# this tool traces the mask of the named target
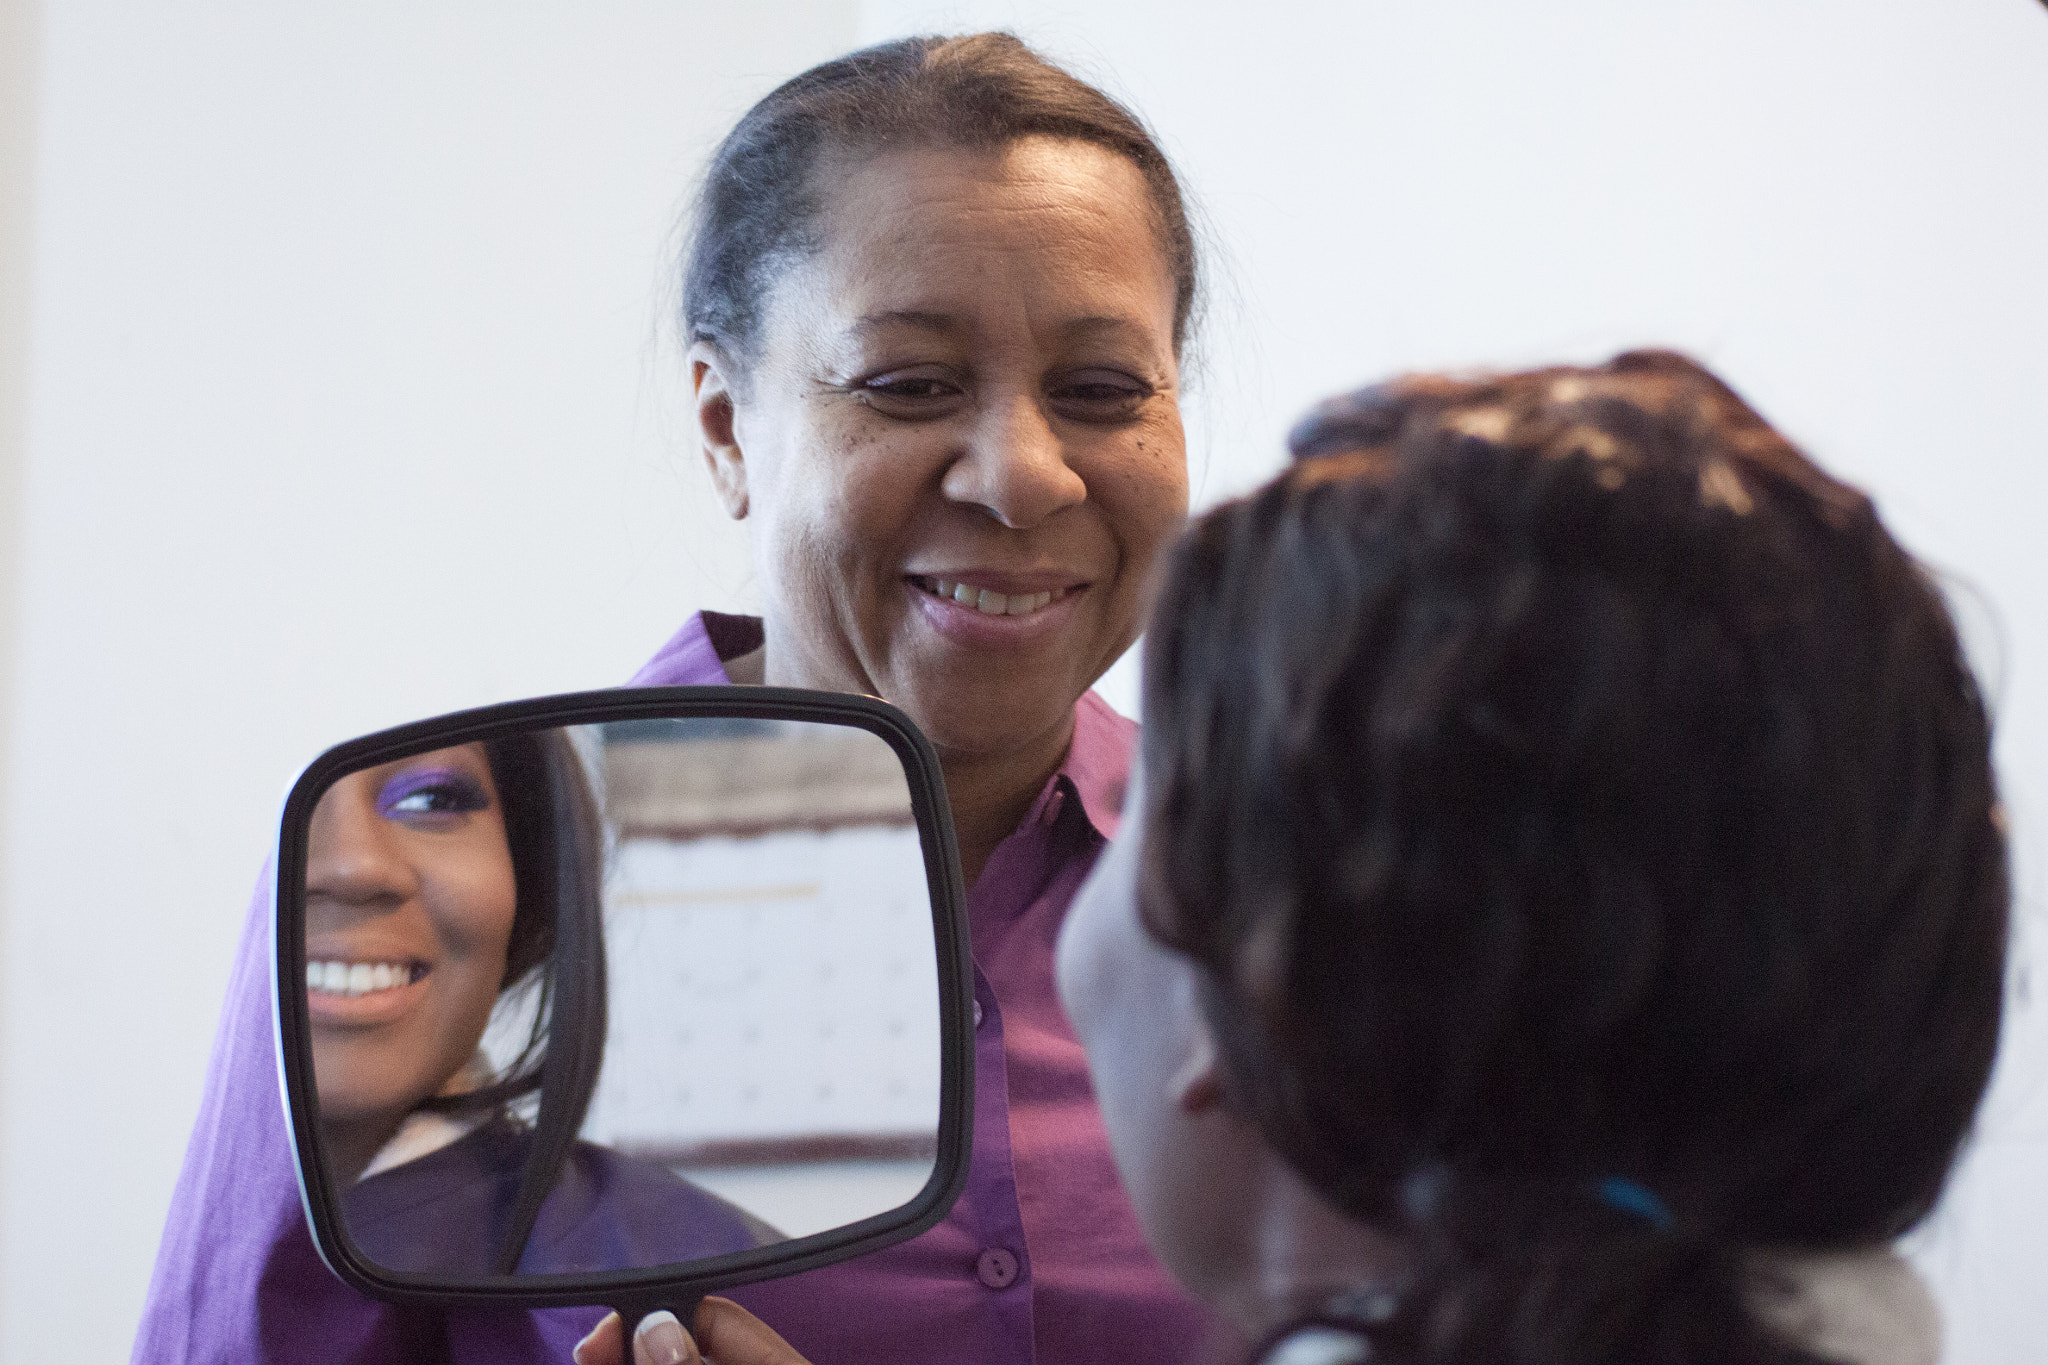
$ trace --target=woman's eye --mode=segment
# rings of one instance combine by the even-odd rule
[[[414,818],[468,813],[486,809],[488,797],[478,782],[461,773],[444,773],[403,774],[392,780],[379,795],[378,810],[388,818]]]
[[[451,812],[466,809],[459,793],[446,788],[428,788],[410,793],[393,804],[390,809],[395,812],[414,813]]]
[[[1150,386],[1130,375],[1115,371],[1089,370],[1065,376],[1051,387],[1051,400],[1069,415],[1084,420],[1112,421],[1127,418],[1152,394]]]
[[[925,370],[889,372],[861,382],[856,390],[866,405],[889,416],[912,419],[942,416],[952,412],[965,395],[962,382],[944,373]]]
[[[870,382],[866,391],[899,398],[922,399],[943,397],[958,391],[951,385],[940,378],[920,376],[910,376]]]

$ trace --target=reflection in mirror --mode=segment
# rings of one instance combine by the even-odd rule
[[[703,718],[546,729],[420,754],[347,774],[322,792],[308,826],[305,977],[323,1161],[350,1238],[381,1268],[453,1278],[644,1269],[709,1258],[843,1226],[908,1204],[932,1176],[939,1114],[940,1018],[931,901],[905,773],[889,743],[859,727],[815,722]]]

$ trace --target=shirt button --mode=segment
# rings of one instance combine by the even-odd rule
[[[982,1252],[976,1263],[976,1273],[981,1282],[989,1288],[999,1290],[1009,1287],[1017,1279],[1019,1267],[1017,1257],[1005,1248],[989,1248]]]
[[[974,1027],[977,1029],[981,1026],[984,1014],[983,1007],[979,1000],[973,1001],[973,1019]]]

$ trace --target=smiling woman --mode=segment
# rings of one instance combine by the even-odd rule
[[[1116,149],[1035,133],[995,147],[937,145],[880,153],[827,152],[819,174],[842,186],[817,229],[818,247],[764,299],[761,336],[722,334],[717,307],[694,300],[692,362],[708,458],[728,511],[749,519],[767,596],[761,681],[881,694],[912,711],[947,758],[965,865],[971,877],[1021,817],[1071,742],[1074,703],[1134,638],[1144,571],[1187,509],[1176,356],[1186,320],[1179,272],[1163,251],[1144,171]]]
[[[630,1244],[648,1263],[724,1254],[781,1238],[775,1230],[667,1169],[580,1139],[599,1077],[609,1024],[600,874],[604,839],[593,794],[573,745],[559,730],[441,749],[344,775],[322,794],[309,820],[305,890],[305,977],[322,1155],[354,1239],[372,1261],[394,1270],[441,1275],[565,1271],[589,1265],[597,1248]],[[485,1046],[494,1022],[504,1041]]]
[[[903,40],[848,55],[797,76],[750,109],[712,157],[684,264],[683,321],[702,451],[724,509],[747,524],[765,608],[760,618],[696,612],[633,681],[645,685],[756,683],[877,695],[907,711],[937,750],[966,877],[975,977],[975,1141],[965,1192],[943,1224],[878,1253],[735,1292],[801,1350],[821,1359],[1000,1365],[1099,1361],[1175,1365],[1199,1351],[1212,1321],[1155,1262],[1116,1177],[1080,1047],[1053,993],[1051,945],[1076,890],[1114,829],[1136,728],[1089,689],[1135,639],[1153,559],[1184,520],[1188,496],[1178,365],[1196,300],[1196,256],[1178,181],[1152,137],[1132,113],[1004,34]],[[288,1151],[264,1090],[272,1061],[240,1051],[218,1065],[171,1218],[137,1359],[312,1359],[372,1359],[407,1354],[411,1320],[326,1278],[300,1225]],[[452,1313],[429,1329],[455,1358],[562,1361],[598,1312]],[[334,1009],[375,1009],[377,971],[426,1000],[458,960],[424,898],[417,940],[327,952],[372,991]],[[400,843],[488,836],[488,813],[403,809],[410,801],[475,801],[401,785],[382,814],[376,797],[393,772],[355,793],[355,820]],[[413,1077],[418,1107],[441,1106],[464,1052],[451,1035],[432,1073]],[[365,1162],[393,1115],[389,1102],[349,1141]],[[516,785],[493,773],[516,861]],[[261,1001],[237,994],[225,1040]]]
[[[471,744],[349,775],[324,794],[312,818],[307,896],[307,986],[324,1140],[339,1177],[351,1180],[363,1173],[421,1103],[462,1087],[501,989],[535,964],[511,958],[517,895],[503,812],[482,744]]]

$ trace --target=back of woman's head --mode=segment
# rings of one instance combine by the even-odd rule
[[[1262,491],[1200,519],[1172,557],[1146,651],[1146,918],[1156,934],[1200,961],[1236,1104],[1319,1190],[1352,1215],[1413,1234],[1416,1281],[1380,1337],[1398,1356],[1505,1363],[1804,1359],[1751,1323],[1756,1250],[1858,1248],[1896,1237],[1933,1207],[1988,1079],[2001,1015],[2008,890],[1986,715],[1940,595],[1859,493],[1821,472],[1708,372],[1668,353],[1632,353],[1607,365],[1477,380],[1407,379],[1326,405],[1294,432],[1295,465]]]
[[[758,357],[766,298],[786,268],[819,249],[819,222],[829,187],[828,158],[839,157],[838,167],[889,151],[936,148],[989,152],[1034,135],[1070,139],[1105,148],[1133,163],[1146,180],[1162,253],[1175,284],[1174,348],[1185,341],[1197,290],[1195,245],[1182,193],[1167,158],[1139,119],[1120,103],[1047,60],[1009,33],[992,32],[950,37],[915,37],[879,44],[813,67],[777,88],[749,110],[717,149],[699,195],[683,275],[683,319],[687,341],[708,343],[742,367]]]

